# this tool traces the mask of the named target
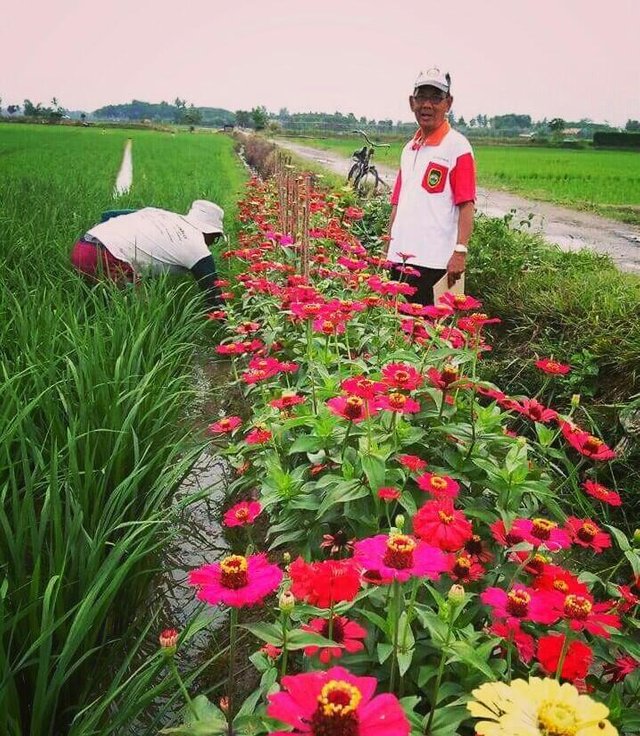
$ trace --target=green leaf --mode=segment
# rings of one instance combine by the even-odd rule
[[[163,729],[161,733],[179,736],[221,736],[229,731],[225,714],[216,706],[210,702],[205,695],[200,695],[192,700],[192,708],[186,709],[187,719],[183,724],[176,727]]]
[[[449,649],[453,652],[453,656],[449,658],[448,662],[455,661],[460,661],[469,666],[481,672],[493,681],[497,678],[486,660],[482,658],[470,644],[464,641],[455,641],[450,644]]]
[[[376,491],[380,488],[385,486],[386,466],[385,460],[381,457],[373,454],[362,454],[361,459],[362,467],[372,490]]]
[[[400,676],[404,676],[409,669],[411,665],[415,651],[414,647],[403,651],[399,651],[397,656],[398,666]]]
[[[393,648],[392,644],[384,643],[378,643],[377,648],[378,662],[381,664],[385,662],[392,653],[393,652]]]
[[[619,529],[611,525],[605,524],[604,526],[609,529],[615,538],[618,545],[621,551],[626,551],[631,549],[631,546],[625,534]]]
[[[288,452],[289,455],[297,453],[308,452],[316,452],[323,448],[324,440],[316,435],[303,435],[295,439]]]
[[[264,641],[269,644],[279,647],[283,646],[282,628],[274,623],[260,622],[249,624],[242,624],[241,627],[251,632],[255,637]]]
[[[297,629],[287,632],[287,649],[292,650],[298,650],[309,646],[328,647],[340,647],[341,645],[332,640],[326,638],[317,633],[305,631],[301,629]]]
[[[415,610],[422,625],[428,629],[433,644],[441,650],[447,638],[448,626],[438,615],[426,607],[419,604],[415,606]]]
[[[629,562],[632,568],[635,577],[640,576],[640,557],[636,551],[630,549],[624,552],[625,556]]]
[[[357,479],[352,481],[342,481],[328,492],[326,494],[318,510],[317,514],[320,518],[328,509],[337,504],[355,500],[369,495],[370,491]]]

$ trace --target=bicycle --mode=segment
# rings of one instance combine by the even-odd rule
[[[356,133],[364,137],[368,145],[363,146],[352,154],[352,158],[355,162],[352,166],[347,176],[347,184],[351,185],[357,193],[363,196],[368,196],[376,193],[380,184],[384,184],[381,179],[375,166],[370,163],[376,148],[390,148],[390,144],[381,144],[372,142],[365,132],[360,130],[354,130],[350,132]]]

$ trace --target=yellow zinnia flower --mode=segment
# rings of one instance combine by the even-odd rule
[[[606,718],[609,712],[606,706],[593,700],[589,696],[580,694],[574,686],[568,683],[561,684],[555,679],[530,677],[528,682],[521,679],[513,681],[511,685],[499,682],[487,683],[472,692],[474,699],[466,705],[473,717],[484,719],[475,725],[476,733],[482,736],[617,736],[618,732]]]

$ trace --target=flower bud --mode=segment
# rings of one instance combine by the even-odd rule
[[[637,547],[640,547],[640,528],[636,528],[633,534],[632,542],[633,540],[633,545]]]
[[[465,590],[463,586],[459,584],[453,584],[448,592],[447,597],[449,602],[454,605],[462,605],[465,600]]]
[[[289,565],[291,561],[291,554],[288,552],[284,552],[283,555],[283,562],[285,566]]]
[[[170,628],[162,631],[159,637],[159,642],[161,649],[165,651],[168,654],[173,654],[176,650],[179,634],[175,628]]]
[[[229,707],[229,700],[228,696],[224,696],[220,698],[219,703],[220,710],[222,710],[225,714],[228,713]]]
[[[395,525],[397,529],[402,530],[404,527],[405,523],[405,519],[404,515],[400,514],[397,514],[395,518]]]
[[[295,597],[291,591],[287,590],[280,595],[279,602],[279,608],[283,613],[288,614],[292,612],[295,606]]]
[[[574,408],[578,407],[580,403],[581,395],[579,394],[573,394],[571,398],[571,406]]]

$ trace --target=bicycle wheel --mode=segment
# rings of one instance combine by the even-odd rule
[[[370,197],[376,194],[380,181],[379,176],[375,167],[370,167],[367,171],[354,182],[354,187],[361,197]]]
[[[360,164],[357,162],[352,165],[352,166],[348,173],[347,178],[347,184],[351,184],[355,186],[355,181],[358,176],[361,169]]]

